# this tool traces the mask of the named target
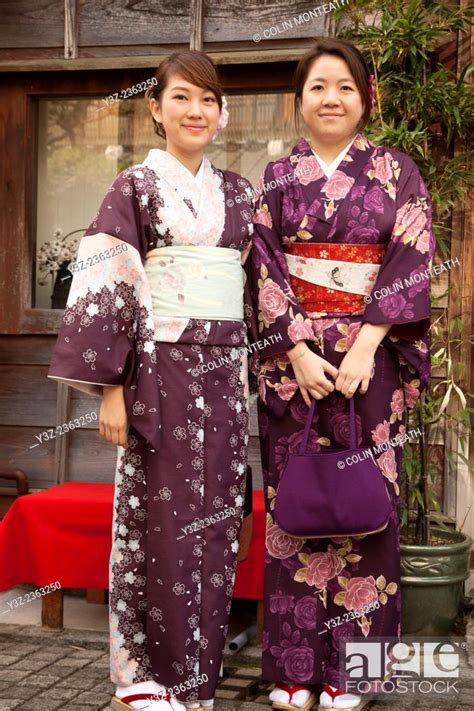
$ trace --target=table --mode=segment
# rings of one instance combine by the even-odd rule
[[[56,628],[63,628],[63,588],[82,588],[97,590],[108,590],[108,568],[112,541],[113,483],[67,482],[36,493],[24,495],[16,499],[0,523],[0,590],[5,591],[20,583],[31,583],[40,588],[60,580],[61,588],[42,596],[42,624]],[[258,622],[261,629],[262,615],[265,519],[263,491],[253,491],[253,525],[252,540],[246,560],[238,562],[233,596],[259,600]]]

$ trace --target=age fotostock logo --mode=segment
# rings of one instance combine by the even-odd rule
[[[345,689],[353,693],[406,693],[410,691],[416,691],[423,694],[430,693],[447,693],[458,692],[455,679],[459,679],[459,659],[462,643],[450,641],[408,641],[400,642],[396,638],[388,642],[384,640],[355,642],[347,641],[345,645],[344,671],[346,676]]]

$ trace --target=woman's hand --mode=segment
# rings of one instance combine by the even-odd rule
[[[326,373],[335,378],[338,376],[338,371],[334,366],[324,359],[315,354],[309,349],[304,341],[300,341],[294,348],[287,352],[289,358],[293,368],[298,385],[304,401],[309,408],[311,404],[311,397],[319,400],[326,396],[334,390],[334,384],[326,378]],[[300,355],[303,351],[305,355]]]
[[[352,397],[360,385],[360,393],[364,394],[367,392],[374,365],[375,352],[392,325],[388,324],[375,324],[365,323],[360,330],[352,346],[341,362],[339,368],[339,373],[335,383],[335,388],[348,398]]]
[[[100,409],[99,420],[99,431],[101,436],[111,443],[125,447],[127,446],[128,432],[128,423],[123,388],[122,384],[115,386],[103,386],[103,397]]]
[[[355,342],[340,364],[338,378],[337,376],[335,388],[348,398],[352,397],[360,384],[360,393],[364,395],[367,391],[372,373],[374,363],[375,349],[371,347],[362,345],[358,346]]]

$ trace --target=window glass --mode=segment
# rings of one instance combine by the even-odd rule
[[[131,164],[142,162],[150,148],[165,148],[165,143],[154,133],[152,119],[145,99],[137,97],[106,103],[103,98],[57,99],[39,99],[39,116],[36,237],[36,260],[34,272],[34,307],[43,309],[64,308],[72,277],[67,266],[75,255],[80,238],[91,222],[107,190],[117,174]],[[228,125],[206,151],[209,158],[219,168],[232,170],[243,175],[255,186],[267,163],[289,152],[296,138],[293,122],[293,98],[291,93],[243,94],[227,97],[230,116]]]

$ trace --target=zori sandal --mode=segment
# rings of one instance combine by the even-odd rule
[[[191,702],[184,702],[186,707],[187,711],[213,711],[214,705],[214,701],[213,699],[208,702],[201,701]]]
[[[206,701],[202,700],[200,703],[200,711],[213,711],[214,707],[214,699],[210,699],[212,700]]]
[[[318,711],[361,711],[373,698],[366,694],[361,696],[342,690],[338,689],[329,685],[325,684],[319,700]],[[335,698],[346,695],[347,699],[339,699],[335,703]]]
[[[111,708],[115,711],[137,711],[136,708],[131,706],[130,703],[134,701],[148,700],[150,703],[142,707],[144,711],[146,709],[150,709],[150,711],[171,711],[172,707],[170,703],[171,697],[169,690],[168,690],[162,695],[155,693],[138,693],[129,695],[122,698],[115,696],[112,697],[111,704]]]
[[[305,686],[299,685],[290,685],[282,682],[278,682],[270,694],[269,699],[272,703],[272,707],[276,709],[290,709],[291,711],[295,711],[295,709],[300,709],[304,711],[311,708],[315,702],[316,698],[315,694],[312,690]],[[272,693],[274,697],[278,691],[284,691],[289,697],[287,702],[273,698],[272,697]],[[294,695],[298,695],[302,690],[309,693],[308,699],[304,700],[304,695],[300,694],[293,702],[292,700]],[[301,704],[297,703],[301,700]]]

